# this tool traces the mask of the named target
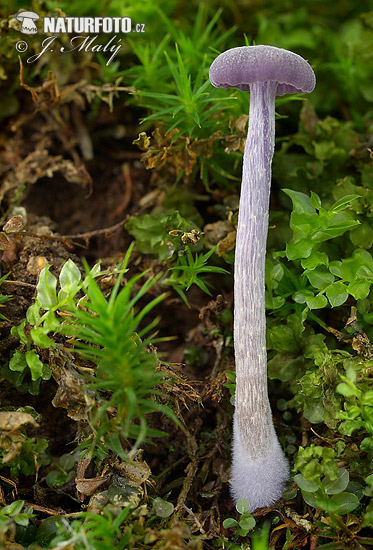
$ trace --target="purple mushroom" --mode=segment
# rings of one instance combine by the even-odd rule
[[[289,475],[289,467],[276,435],[272,419],[267,387],[266,323],[265,314],[265,256],[268,225],[271,167],[275,141],[275,97],[286,93],[311,92],[315,85],[315,75],[310,65],[300,56],[292,52],[271,46],[260,45],[233,48],[220,54],[211,65],[209,74],[211,83],[216,87],[235,87],[243,91],[250,91],[250,106],[248,134],[244,152],[242,182],[235,254],[234,289],[234,342],[237,379],[233,428],[233,456],[231,490],[234,499],[247,498],[250,504],[250,512],[259,507],[272,505],[280,498]]]

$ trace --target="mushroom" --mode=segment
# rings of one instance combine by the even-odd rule
[[[250,104],[248,134],[244,152],[242,181],[235,254],[234,287],[234,341],[236,372],[235,410],[233,424],[233,454],[231,492],[235,501],[245,497],[250,502],[250,511],[274,504],[281,496],[289,476],[289,467],[277,437],[273,424],[267,388],[266,322],[265,315],[265,255],[268,226],[271,167],[275,141],[275,97],[286,93],[311,92],[315,85],[315,75],[310,65],[300,56],[287,50],[265,45],[232,48],[219,55],[212,63],[209,74],[212,85],[216,87],[235,87],[243,91],[250,91]]]
[[[37,34],[37,27],[35,21],[39,19],[39,15],[37,13],[30,11],[25,11],[17,14],[16,19],[22,23],[20,31],[25,34]]]

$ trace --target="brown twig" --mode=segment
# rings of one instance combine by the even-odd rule
[[[36,285],[20,281],[5,280],[1,283],[4,284],[11,284],[15,286],[23,286],[33,288],[33,289],[36,288]]]
[[[131,199],[132,191],[132,179],[130,169],[130,163],[126,162],[122,164],[122,171],[123,179],[125,184],[125,188],[124,195],[122,203],[118,206],[110,216],[110,219],[114,219],[126,209]]]
[[[106,234],[114,232],[127,222],[129,218],[127,214],[126,218],[109,227],[94,230],[82,233],[73,234],[56,236],[57,235],[44,235],[32,232],[26,230],[12,233],[12,236],[17,235],[49,240],[60,241],[66,243],[67,240],[73,241],[73,239],[84,239],[87,243],[89,239],[96,236],[100,234]],[[81,244],[72,242],[75,246],[82,246]]]
[[[27,506],[31,506],[33,510],[39,512],[47,514],[52,516],[57,515],[61,515],[61,510],[56,510],[35,504],[34,504],[31,502],[26,502],[25,505]]]

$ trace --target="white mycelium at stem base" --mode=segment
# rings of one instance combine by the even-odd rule
[[[271,166],[274,149],[275,129],[275,101],[277,81],[251,83],[250,88],[250,106],[248,135],[245,148],[235,256],[234,297],[234,333],[236,372],[237,377],[235,401],[233,457],[231,489],[235,499],[246,498],[250,501],[250,510],[274,503],[281,495],[288,477],[288,465],[274,430],[267,390],[266,324],[265,313],[265,255],[268,225],[269,202],[271,178]]]
[[[287,480],[289,468],[274,429],[267,389],[266,323],[265,318],[265,261],[272,159],[274,150],[275,122],[275,97],[286,93],[311,92],[315,85],[315,76],[309,64],[297,54],[276,47],[259,45],[233,48],[219,55],[210,66],[210,82],[217,87],[235,87],[243,91],[250,91],[250,106],[248,135],[245,149],[235,257],[234,292],[235,296],[234,319],[234,337],[236,368],[237,372],[233,437],[233,456],[231,489],[234,499],[247,498],[250,504],[250,512],[259,507],[272,505],[280,498]]]

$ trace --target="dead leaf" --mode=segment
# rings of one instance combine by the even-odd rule
[[[203,229],[204,234],[206,243],[211,246],[215,246],[227,236],[233,229],[232,225],[226,220],[220,220],[213,223],[206,224]]]
[[[24,224],[22,215],[16,215],[11,218],[7,221],[3,227],[3,231],[6,233],[14,233],[18,232],[22,229]]]
[[[31,424],[37,428],[38,424],[31,414],[21,412],[13,411],[2,411],[0,414],[0,430],[8,432],[13,433],[20,430],[23,426],[27,424]]]
[[[5,250],[10,246],[11,242],[10,240],[4,232],[0,232],[0,250]]]
[[[78,492],[80,495],[89,496],[93,495],[97,490],[97,489],[109,480],[111,476],[109,475],[106,475],[93,478],[75,478],[76,487]]]
[[[74,368],[74,358],[72,354],[58,346],[49,350],[49,362],[52,372],[52,374],[58,385],[58,389],[52,401],[53,406],[65,408],[68,416],[74,420],[85,420],[87,417],[87,412],[95,403],[93,395],[85,386],[85,381]]]
[[[5,464],[15,459],[19,454],[21,452],[23,443],[25,436],[21,431],[23,426],[29,423],[37,428],[38,424],[31,414],[14,411],[4,411],[0,413],[0,448],[5,453],[1,461]]]
[[[218,243],[217,252],[218,255],[220,256],[229,251],[234,249],[236,241],[236,231],[231,231],[223,240]]]
[[[116,466],[116,469],[118,469],[122,475],[126,477],[129,481],[129,482],[135,486],[139,486],[150,478],[152,472],[146,462],[123,462]]]

